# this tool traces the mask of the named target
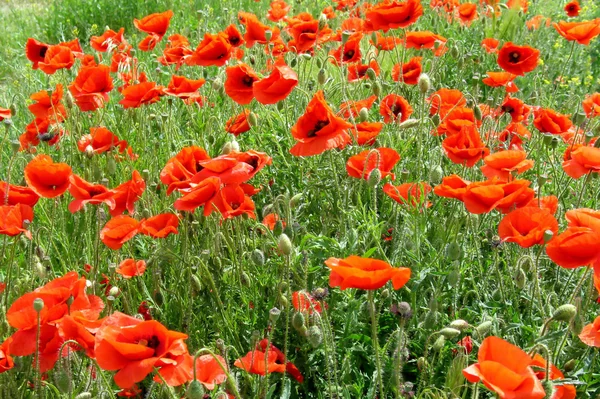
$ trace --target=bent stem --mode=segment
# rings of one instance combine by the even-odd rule
[[[379,350],[378,335],[377,317],[375,304],[374,297],[374,290],[368,290],[368,297],[369,307],[371,318],[371,327],[373,346],[375,354],[376,365],[377,375],[377,382],[379,390],[380,397],[385,397],[384,393],[381,362]]]

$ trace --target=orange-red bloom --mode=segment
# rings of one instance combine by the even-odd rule
[[[407,32],[405,37],[404,44],[405,48],[414,48],[419,50],[424,48],[428,49],[433,50],[435,56],[440,56],[444,54],[447,49],[445,45],[447,41],[446,37],[441,36],[429,31],[414,31],[412,32]]]
[[[204,179],[197,184],[192,184],[190,188],[180,190],[184,195],[179,199],[175,201],[174,205],[175,209],[180,210],[193,212],[197,208],[204,205],[204,215],[207,216],[213,211],[212,207],[212,203],[221,188],[221,180],[217,177],[210,177]]]
[[[532,399],[542,399],[546,395],[543,387],[531,367],[533,360],[529,355],[519,348],[497,337],[492,336],[484,339],[478,353],[478,363],[464,369],[463,374],[468,381],[472,383],[482,382],[487,388],[498,394],[501,399],[525,398]]]
[[[430,115],[433,115],[439,112],[440,117],[444,118],[453,108],[466,106],[466,99],[463,93],[456,89],[449,89],[443,88],[438,90],[431,95],[427,99],[430,103]]]
[[[254,83],[260,79],[248,64],[241,63],[235,66],[227,67],[226,72],[227,77],[225,81],[224,88],[225,92],[232,100],[241,105],[245,105],[250,103],[254,97],[253,86]]]
[[[409,268],[402,267],[396,268],[384,261],[375,259],[359,257],[353,255],[344,259],[332,258],[327,259],[325,263],[330,269],[330,286],[335,287],[339,287],[343,290],[350,288],[373,290],[383,287],[390,279],[394,289],[397,290],[403,287],[407,283],[410,278],[411,272]]]
[[[529,46],[521,46],[515,45],[511,42],[506,42],[499,51],[497,61],[499,66],[506,71],[515,75],[523,76],[526,73],[533,71],[537,67],[540,51]]]
[[[164,238],[171,234],[178,234],[177,228],[179,224],[179,218],[175,214],[169,213],[163,213],[140,221],[139,229],[139,233],[155,238]]]
[[[32,207],[39,201],[39,197],[33,190],[28,187],[9,184],[3,181],[0,181],[0,205],[10,205],[23,204]]]
[[[470,26],[472,22],[478,17],[477,10],[477,5],[473,3],[464,3],[456,8],[459,19],[462,25]]]
[[[69,178],[72,173],[71,167],[64,163],[54,163],[48,155],[39,155],[28,163],[24,170],[25,179],[29,187],[38,195],[45,198],[54,198],[63,194],[68,188],[70,184]]]
[[[580,340],[584,343],[589,346],[596,347],[600,347],[600,315],[594,321],[594,322],[585,326],[579,335]]]
[[[483,83],[491,87],[505,87],[507,93],[513,93],[519,90],[515,83],[513,82],[516,76],[510,73],[506,72],[487,72],[488,77],[481,79]]]
[[[343,119],[336,116],[326,102],[322,91],[318,91],[314,96],[307,106],[305,112],[298,120],[291,130],[292,135],[297,142],[290,150],[291,154],[297,156],[311,156],[320,154],[327,150],[334,148],[342,148],[350,142],[350,138],[347,131],[352,125]]]
[[[253,94],[257,101],[262,104],[274,104],[286,98],[298,84],[298,77],[295,71],[288,66],[282,58],[279,58],[275,63],[272,71],[270,75],[255,82],[253,86]]]
[[[127,43],[123,36],[124,32],[124,28],[120,28],[118,32],[108,29],[100,36],[92,36],[90,40],[90,44],[93,49],[99,52],[106,52],[110,49],[115,48],[122,44],[127,44]]]
[[[0,345],[0,374],[9,370],[14,367],[14,362],[10,352],[10,347],[12,340],[10,337]]]
[[[516,180],[506,183],[497,179],[494,179],[482,182],[475,182],[468,185],[465,191],[461,196],[466,208],[470,213],[477,214],[486,213],[498,208],[502,213],[508,213],[511,209],[522,207],[529,203],[534,197],[534,191],[528,186],[532,183],[526,180]]]
[[[579,2],[577,0],[573,0],[566,4],[564,8],[565,11],[569,17],[574,17],[578,16],[581,9]]]
[[[276,347],[266,339],[262,339],[257,345],[255,350],[248,352],[246,356],[238,359],[234,362],[235,366],[243,369],[252,374],[264,375],[275,372],[280,373],[288,373],[301,384],[304,379],[300,372],[293,363],[286,361],[284,354]]]
[[[493,38],[486,38],[482,40],[481,45],[487,53],[494,54],[498,52],[499,41],[497,39]]]
[[[139,276],[143,275],[146,269],[146,262],[143,260],[136,261],[130,258],[122,261],[119,265],[115,270],[116,273],[120,275],[125,279],[129,279],[135,276]]]
[[[396,121],[403,122],[407,120],[411,115],[413,113],[413,109],[405,98],[399,95],[393,94],[389,94],[382,99],[380,105],[380,113],[383,117],[385,123],[388,123]]]
[[[67,114],[66,110],[61,103],[63,95],[63,86],[57,83],[56,88],[52,93],[45,90],[40,91],[31,95],[30,98],[35,102],[28,106],[29,111],[37,118],[42,119],[48,119],[53,122],[58,123],[62,122],[66,118]]]
[[[585,45],[589,45],[591,40],[600,34],[600,18],[588,21],[574,22],[560,21],[552,25],[559,34],[569,41],[576,41],[580,44]]]
[[[600,246],[600,211],[596,211],[588,209],[575,209],[567,212],[566,217],[569,223],[567,229],[562,233],[555,237],[546,247],[546,252],[552,261],[564,268],[573,268],[590,265],[596,267],[600,267],[600,253],[598,249]]]
[[[503,241],[509,242],[513,242],[524,248],[528,248],[537,244],[541,245],[545,243],[544,236],[546,231],[550,231],[555,235],[558,231],[558,223],[550,211],[546,209],[535,207],[524,207],[515,210],[507,214],[501,221],[498,227],[498,234]]]
[[[425,207],[431,207],[431,202],[424,200],[432,190],[431,186],[423,181],[419,183],[405,183],[398,186],[394,186],[390,183],[384,184],[383,189],[384,193],[395,201],[401,204],[408,204],[414,207],[424,204]]]
[[[201,98],[201,97],[198,91],[205,83],[205,79],[192,80],[182,76],[172,75],[171,79],[166,89],[164,90],[164,94],[176,97],[183,99],[186,104],[190,104]]]
[[[225,126],[225,130],[230,133],[234,134],[234,136],[238,136],[243,133],[249,131],[251,128],[249,121],[249,117],[252,112],[248,109],[244,109],[239,115],[235,115],[228,119]]]
[[[422,71],[422,67],[421,63],[422,57],[413,57],[407,63],[403,64],[396,64],[393,66],[391,75],[393,80],[396,81],[411,85],[416,85],[420,76]]]
[[[108,94],[113,88],[113,83],[110,74],[110,68],[105,65],[98,65],[81,68],[74,82],[68,87],[74,98],[77,105],[83,111],[92,111],[102,107],[109,99]]]
[[[600,116],[600,93],[595,93],[587,96],[582,103],[583,110],[588,118],[597,117],[595,116]]]
[[[442,179],[442,183],[434,188],[434,193],[439,196],[444,197],[457,199],[462,201],[467,189],[471,182],[465,180],[459,176],[455,174],[447,176]]]
[[[185,61],[187,65],[208,66],[223,66],[229,59],[231,55],[231,50],[232,46],[229,42],[227,36],[220,34],[215,35],[206,33],[202,42],[197,47],[195,50]]]
[[[532,168],[534,164],[534,160],[526,160],[527,154],[525,151],[517,150],[506,150],[504,151],[500,151],[487,156],[484,159],[484,164],[481,168],[482,173],[489,179],[496,177],[502,180],[507,181],[511,180],[512,176],[511,172],[522,173]]]
[[[600,148],[589,146],[585,146],[580,144],[576,144],[567,148],[564,155],[564,159],[562,166],[566,174],[575,179],[578,179],[589,173],[600,173]]]
[[[70,69],[74,64],[75,58],[73,52],[70,48],[63,45],[54,45],[49,47],[48,47],[43,60],[39,62],[39,68],[45,73],[50,75],[55,73],[58,69]]]
[[[183,187],[197,172],[204,168],[199,162],[211,159],[204,149],[196,146],[184,147],[177,155],[176,155],[168,160],[165,166],[160,173],[160,179],[163,184],[168,185],[167,194],[171,194],[172,191],[179,187]]]
[[[141,82],[141,83],[129,86],[123,89],[121,93],[124,97],[119,103],[125,108],[136,108],[146,104],[151,104],[159,101],[161,96],[164,95],[164,88],[161,86],[157,86],[155,82]]]
[[[0,205],[0,234],[10,236],[15,236],[22,233],[26,236],[31,239],[31,233],[27,230],[27,226],[32,222],[34,217],[33,210],[30,206],[23,204],[18,204],[14,205]]]
[[[146,187],[145,182],[138,171],[134,169],[131,180],[125,182],[110,191],[113,193],[112,197],[115,202],[115,204],[110,211],[111,216],[117,216],[122,214],[126,209],[131,215],[135,209],[135,203],[142,195]]]
[[[575,386],[570,384],[564,384],[560,385],[554,385],[553,388],[551,399],[575,399],[577,394]],[[545,371],[548,365],[545,359],[540,355],[536,353],[533,358],[533,361],[531,365],[538,379],[541,381],[545,379],[546,375]],[[549,364],[549,380],[564,380],[566,376],[553,364]]]
[[[322,309],[320,302],[315,299],[308,293],[304,291],[296,291],[292,293],[292,304],[295,310],[299,312],[306,312],[309,314],[311,314],[316,311],[316,312],[321,313]]]
[[[442,146],[447,156],[452,162],[470,167],[474,166],[480,159],[489,154],[489,149],[485,146],[475,125],[464,125],[458,133],[450,135],[443,140]]]
[[[569,118],[569,115],[560,114],[551,109],[540,108],[540,109],[534,111],[534,125],[541,133],[560,134],[567,132],[572,126],[572,122]]]
[[[69,192],[75,199],[70,203],[68,208],[71,213],[74,213],[80,210],[87,204],[96,204],[94,205],[105,203],[110,207],[115,207],[115,202],[109,189],[100,184],[93,184],[86,181],[80,177],[74,174],[72,174],[69,179],[70,179]]]
[[[375,5],[367,10],[366,15],[366,20],[372,31],[381,30],[385,32],[391,29],[401,28],[405,28],[416,22],[419,17],[423,14],[423,9],[420,0],[408,0],[404,1],[384,1]]]
[[[277,22],[285,18],[290,8],[290,6],[283,0],[275,0],[270,2],[270,7],[267,13],[267,18],[273,22]]]
[[[139,231],[140,223],[131,217],[123,215],[114,217],[107,222],[100,232],[100,239],[105,245],[114,250],[120,249],[124,244],[126,242],[135,236]]]
[[[371,172],[375,169],[379,169],[382,179],[389,175],[395,180],[395,175],[391,171],[396,164],[400,159],[400,155],[393,149],[381,147],[383,148],[380,148],[362,151],[362,152],[349,158],[346,164],[346,169],[349,176],[359,178],[367,179]]]

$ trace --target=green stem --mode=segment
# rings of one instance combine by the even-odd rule
[[[377,373],[377,382],[379,390],[379,397],[385,397],[384,393],[382,373],[383,373],[379,351],[378,332],[377,317],[375,304],[374,297],[374,290],[368,290],[368,296],[369,308],[371,316],[371,329],[372,335],[373,347],[375,354],[376,365]]]

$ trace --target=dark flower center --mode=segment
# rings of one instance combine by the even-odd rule
[[[240,206],[240,204],[238,203],[231,203],[230,206],[231,206],[233,210],[237,210]]]
[[[242,83],[246,86],[251,88],[254,82],[254,79],[251,77],[247,75],[242,79]]]
[[[160,344],[160,342],[157,336],[154,335],[147,340],[145,339],[139,339],[138,344],[155,350],[156,353],[156,349]]]
[[[510,114],[511,113],[515,111],[515,110],[512,106],[508,105],[503,105],[502,108],[503,111]]]
[[[392,113],[397,117],[402,115],[402,110],[403,112],[402,106],[398,105],[399,104],[394,104],[391,108]]]
[[[317,131],[318,132],[330,123],[328,120],[324,120],[326,121],[319,121],[315,124],[314,128],[307,133],[307,137],[314,137],[317,135]]]
[[[235,36],[230,36],[229,39],[229,43],[234,46],[240,42],[240,38]]]
[[[344,53],[344,59],[346,60],[353,59],[351,58],[355,55],[355,51],[351,49]]]
[[[41,47],[39,51],[39,56],[43,58],[44,58],[46,53],[48,49],[48,47],[44,47],[46,46],[42,47]]]
[[[519,61],[521,56],[520,53],[515,51],[516,52],[511,52],[509,55],[509,62],[514,63],[520,62]]]

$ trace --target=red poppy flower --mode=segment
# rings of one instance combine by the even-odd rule
[[[405,183],[398,186],[394,186],[390,183],[384,184],[383,189],[384,193],[395,201],[401,204],[408,204],[414,207],[424,204],[425,207],[431,207],[431,202],[425,200],[425,198],[432,190],[431,186],[423,181],[419,183]]]
[[[517,76],[507,72],[487,72],[488,77],[481,80],[483,83],[491,87],[505,87],[507,93],[513,93],[519,90],[515,83],[513,82],[516,77]]]
[[[422,67],[421,63],[422,57],[413,57],[407,63],[403,64],[395,64],[392,69],[392,73],[391,75],[393,80],[398,82],[402,82],[406,84],[412,85],[416,85],[420,76],[422,71]]]
[[[179,34],[175,34],[168,37],[168,43],[163,51],[163,55],[156,59],[163,65],[176,65],[176,70],[178,70],[185,61],[193,52],[190,47],[190,44],[187,38]]]
[[[253,90],[253,83],[259,80],[259,78],[249,65],[241,63],[235,66],[225,68],[227,77],[224,85],[224,89],[226,93],[232,100],[241,105],[245,105],[250,103],[254,97]]]
[[[470,167],[474,166],[476,163],[490,152],[481,139],[480,135],[476,126],[474,125],[466,125],[461,128],[459,133],[453,134],[447,137],[443,140],[442,145],[445,153],[452,162]]]
[[[177,228],[179,224],[179,218],[175,214],[169,213],[163,213],[143,220],[140,222],[139,233],[150,236],[154,238],[164,238],[171,234],[178,234]]]
[[[594,321],[594,322],[585,326],[579,335],[580,340],[587,345],[593,347],[600,347],[600,315]]]
[[[230,57],[232,46],[225,35],[221,34],[214,35],[206,33],[202,42],[197,47],[193,53],[185,60],[186,64],[192,66],[216,66],[220,67],[226,64]]]
[[[569,17],[577,17],[579,14],[581,8],[579,3],[577,0],[573,0],[566,4],[564,8],[565,11]]]
[[[97,329],[102,323],[104,319],[96,320],[89,320],[77,313],[73,315],[65,315],[61,320],[56,323],[57,333],[61,340],[75,340],[79,345],[68,344],[63,347],[63,352],[57,355],[62,357],[67,356],[70,350],[85,350],[87,356],[93,359],[95,358],[95,353],[94,349],[95,345],[95,339],[94,335]]]
[[[100,36],[92,36],[90,40],[90,44],[93,49],[99,52],[107,52],[110,48],[115,48],[122,44],[127,44],[127,43],[123,36],[124,32],[124,28],[120,28],[118,32],[108,29]]]
[[[343,290],[350,288],[373,290],[383,287],[387,282],[391,280],[394,289],[397,290],[403,287],[408,281],[411,274],[411,269],[402,267],[395,268],[386,262],[381,260],[359,257],[354,255],[344,259],[332,258],[326,259],[325,264],[331,269],[330,278],[330,286],[335,287],[339,287]]]
[[[6,372],[14,367],[14,362],[10,352],[10,346],[13,338],[9,338],[3,342],[0,346],[0,374]]]
[[[146,262],[143,260],[136,261],[130,258],[122,261],[119,265],[115,270],[116,273],[121,275],[124,279],[129,279],[135,276],[139,276],[143,275],[146,269]]]
[[[562,385],[554,385],[553,388],[551,399],[576,399],[576,390],[575,386],[568,384],[564,384]],[[532,366],[537,377],[540,381],[545,380],[546,375],[545,371],[548,365],[545,359],[540,354],[535,354],[533,358]],[[564,380],[566,376],[553,364],[549,364],[549,380]]]
[[[461,196],[468,212],[475,214],[480,214],[489,212],[494,209],[498,209],[503,213],[507,213],[516,208],[522,207],[529,203],[534,197],[534,191],[529,186],[531,182],[524,180],[514,180],[508,183],[505,183],[496,179],[486,181],[472,183],[467,186],[465,193]]]
[[[249,109],[244,109],[243,112],[228,119],[225,126],[225,130],[230,133],[234,134],[234,136],[238,136],[243,133],[248,131],[252,128],[249,123],[249,116],[251,112]]]
[[[358,145],[373,145],[375,142],[377,137],[380,133],[383,127],[383,124],[379,122],[362,122],[357,124],[349,129],[349,133],[353,136],[356,141]]]
[[[204,179],[197,184],[191,184],[190,188],[180,190],[183,195],[180,199],[176,200],[174,204],[175,209],[185,211],[193,212],[197,208],[204,205],[204,215],[207,216],[213,211],[212,206],[212,202],[220,190],[221,188],[221,180],[217,177],[210,177]]]
[[[442,178],[442,183],[435,187],[433,191],[437,195],[442,197],[453,198],[462,201],[467,189],[471,182],[464,180],[459,176],[453,173],[453,175]]]
[[[143,193],[146,187],[145,182],[137,170],[133,170],[131,180],[125,182],[110,191],[113,193],[112,197],[115,202],[114,208],[111,208],[110,212],[111,216],[117,216],[122,214],[126,210],[131,214],[133,214],[135,207],[135,202],[137,202]]]
[[[525,151],[515,150],[505,150],[488,155],[484,159],[484,164],[481,168],[482,173],[489,179],[496,177],[502,180],[507,181],[511,180],[512,176],[511,172],[522,173],[532,168],[534,164],[534,160],[526,160],[527,154]]]
[[[12,115],[12,113],[10,109],[2,108],[0,106],[0,121],[2,121],[6,119],[10,119]]]
[[[156,368],[160,369],[162,366],[177,364],[175,358],[187,353],[187,348],[183,340],[187,338],[186,334],[168,330],[165,326],[154,320],[142,321],[115,311],[111,316],[107,317],[96,333],[96,359],[100,367],[106,370],[118,370],[114,377],[116,384],[122,388],[129,388],[143,379]]]
[[[70,48],[63,45],[53,45],[48,47],[43,60],[38,63],[39,69],[50,76],[60,69],[69,69],[73,66],[75,59],[73,52]]]
[[[318,91],[308,105],[304,113],[298,120],[291,130],[292,135],[297,142],[290,150],[291,154],[297,156],[311,156],[320,154],[327,150],[334,148],[343,148],[351,141],[347,131],[352,125],[343,119],[336,116],[326,102],[322,91]]]
[[[109,189],[100,184],[93,184],[86,181],[73,173],[70,177],[70,184],[68,189],[71,195],[75,198],[69,205],[69,211],[73,213],[77,212],[83,208],[87,203],[96,205],[104,203],[110,207],[114,207],[115,202]]]
[[[255,350],[252,351],[242,358],[237,359],[234,363],[236,367],[241,368],[252,374],[264,375],[275,372],[282,373],[288,373],[301,384],[304,379],[300,372],[293,363],[286,361],[284,354],[271,343],[267,340],[263,339],[258,344]]]
[[[293,37],[288,43],[289,48],[296,53],[312,52],[313,51],[320,33],[318,20],[313,19],[312,17],[308,20],[300,20],[292,24],[292,20],[288,20],[288,25],[287,32]]]
[[[223,357],[216,355],[207,354],[199,356],[196,360],[195,368],[196,374],[196,381],[200,382],[206,389],[213,390],[218,384],[222,384],[227,379],[227,363]],[[194,357],[186,353],[175,358],[176,364],[167,364],[162,367],[159,372],[160,376],[155,376],[153,381],[160,382],[164,379],[169,386],[178,386],[193,380],[194,376]],[[222,367],[225,367],[225,371]]]
[[[423,14],[423,9],[420,0],[408,0],[406,1],[385,1],[377,4],[367,10],[365,18],[370,27],[373,31],[382,30],[386,32],[391,29],[401,28],[405,28],[416,22],[419,17]]]
[[[139,222],[131,217],[123,215],[119,215],[109,220],[100,232],[100,238],[103,243],[113,250],[119,250],[124,244],[126,242],[132,238],[139,232],[140,224]]]
[[[473,3],[463,3],[456,9],[458,17],[462,25],[470,26],[472,22],[478,17],[477,10],[477,5]]]
[[[61,103],[63,95],[63,86],[57,83],[55,91],[51,92],[44,90],[38,92],[31,95],[29,98],[35,102],[28,106],[29,111],[37,118],[42,119],[48,119],[55,123],[60,123],[66,118],[67,114],[66,110]]]
[[[275,0],[270,2],[270,7],[267,13],[267,18],[273,22],[277,22],[285,18],[289,11],[290,7],[284,0]]]
[[[28,151],[32,146],[36,146],[43,142],[47,143],[50,146],[56,145],[65,132],[62,128],[60,124],[53,123],[50,119],[41,119],[37,118],[26,126],[26,131],[18,138],[21,145],[20,151]]]
[[[10,184],[0,180],[0,205],[10,205],[23,204],[32,207],[39,201],[39,197],[33,190],[28,187],[15,185]]]
[[[582,103],[583,110],[588,118],[597,117],[595,116],[600,116],[600,93],[595,93],[587,96]]]
[[[425,48],[428,49],[433,50],[435,56],[440,56],[444,54],[447,49],[445,45],[448,40],[444,37],[429,31],[414,31],[412,32],[407,32],[405,36],[404,45],[407,48],[414,48],[418,50]]]
[[[279,36],[279,30],[277,27],[273,28],[263,24],[258,20],[257,16],[251,13],[240,11],[238,14],[238,18],[241,24],[245,26],[245,31],[244,38],[246,47],[248,48],[252,47],[256,43],[265,44],[270,41],[276,40]],[[266,32],[271,31],[271,39],[268,41],[266,38]]]
[[[443,88],[438,90],[431,95],[427,99],[430,103],[430,115],[434,115],[439,112],[440,117],[444,118],[453,108],[466,106],[466,99],[464,95],[461,91],[454,89],[447,89]]]
[[[555,235],[558,231],[558,223],[549,210],[536,207],[524,207],[515,210],[507,214],[501,221],[498,227],[498,234],[503,241],[516,243],[523,248],[528,248],[537,244],[541,245],[545,243],[544,238],[545,232],[549,230]]]
[[[177,188],[183,187],[185,183],[189,181],[197,172],[204,168],[199,162],[210,159],[210,158],[204,149],[196,146],[184,147],[176,156],[169,159],[160,174],[160,179],[163,184],[168,185],[167,194],[171,194],[171,192]]]
[[[498,52],[497,48],[499,44],[498,40],[494,38],[486,38],[482,40],[481,45],[487,53],[492,54],[494,54]]]
[[[562,166],[566,174],[575,179],[578,179],[589,173],[600,173],[600,148],[599,148],[577,144],[566,149]]]
[[[473,346],[471,337],[470,336],[466,336],[457,342],[457,346],[459,346],[465,354],[470,354],[472,351]],[[457,353],[457,351],[453,350],[454,353]]]
[[[274,104],[285,99],[298,84],[298,77],[295,71],[288,66],[282,58],[280,58],[275,62],[274,67],[270,75],[253,83],[253,95],[260,104]]]
[[[578,43],[586,46],[590,44],[591,40],[600,34],[600,18],[595,18],[597,19],[589,21],[573,22],[559,21],[558,23],[554,23],[553,25],[556,31],[562,36],[569,41],[577,41]]]
[[[251,150],[244,152],[233,151],[199,163],[204,168],[191,178],[191,183],[199,183],[203,180],[210,177],[217,177],[221,180],[222,184],[231,185],[239,185],[248,181],[265,166],[271,164],[272,160],[267,154]]]
[[[64,163],[54,163],[50,157],[46,155],[39,155],[28,163],[24,170],[25,179],[29,187],[38,195],[45,198],[54,198],[63,194],[68,188],[70,184],[69,178],[72,173],[71,167]]]
[[[234,24],[230,24],[222,33],[226,38],[227,42],[233,47],[238,48],[245,43],[241,33],[240,32]]]
[[[244,184],[245,185],[226,185],[216,195],[212,202],[213,206],[219,211],[224,220],[226,219],[245,214],[250,218],[255,219],[256,217],[254,211],[255,205],[250,196],[255,193],[254,189],[252,186]]]
[[[600,211],[596,211],[585,209],[577,209],[566,212],[566,216],[569,222],[568,227],[565,231],[554,238],[546,247],[546,252],[551,259],[560,266],[566,268],[573,268],[590,265],[600,268],[600,254],[597,249],[600,245]]]
[[[516,123],[521,122],[528,118],[531,108],[527,105],[521,100],[513,97],[507,96],[498,111],[498,113],[508,113],[511,117],[512,123]]]
[[[129,108],[137,108],[145,104],[151,104],[159,101],[161,96],[164,95],[164,88],[161,86],[157,86],[155,82],[142,82],[142,83],[131,85],[123,89],[121,93],[124,97],[119,103],[126,109]]]
[[[534,125],[541,133],[558,134],[567,132],[573,125],[568,115],[559,114],[551,109],[540,108],[540,109],[534,111]]]
[[[338,63],[350,63],[359,62],[361,59],[360,42],[363,36],[363,32],[357,32],[352,34],[351,34],[347,41],[335,50],[330,51],[329,55]]]
[[[529,30],[536,30],[542,25],[543,21],[547,27],[549,27],[551,22],[551,19],[543,16],[544,15],[537,15],[532,18],[526,22],[526,25]]]
[[[446,114],[442,122],[437,127],[436,131],[432,131],[432,134],[437,135],[445,135],[449,136],[459,134],[463,128],[472,127],[477,128],[481,126],[481,122],[476,118],[474,112],[471,108],[461,107],[455,107]]]
[[[360,62],[354,63],[348,65],[348,82],[354,82],[366,79],[370,77],[366,73],[370,68],[374,72],[375,76],[380,76],[380,69],[379,65],[376,60],[371,60],[369,64],[361,64]]]
[[[275,226],[276,226],[277,222],[281,221],[283,228],[287,224],[283,221],[281,219],[276,213],[268,213],[263,219],[261,223],[269,228],[270,230],[274,230]]]
[[[164,90],[164,94],[180,98],[184,100],[186,104],[190,104],[197,99],[201,97],[198,91],[205,83],[205,79],[192,80],[187,78],[183,76],[172,75],[172,76],[167,88]]]
[[[321,314],[322,310],[321,303],[315,299],[308,293],[304,291],[296,291],[292,293],[292,304],[295,310],[299,312],[306,312],[311,315],[315,311]]]
[[[120,152],[124,152],[127,146],[127,141],[121,140],[114,134],[104,127],[95,127],[90,129],[90,134],[82,136],[82,137],[77,144],[79,151],[84,152],[88,151],[90,146],[93,153],[100,154],[116,149]]]
[[[362,108],[366,108],[367,110],[371,109],[374,103],[377,99],[377,96],[373,95],[363,100],[347,101],[340,104],[340,110],[338,114],[344,117],[344,118],[357,117],[359,113]]]
[[[398,45],[402,43],[402,39],[397,37],[393,36],[384,37],[379,31],[375,31],[375,37],[376,41],[374,42],[370,39],[370,43],[375,46],[378,50],[383,51],[390,51],[394,49]]]
[[[40,42],[32,38],[28,38],[25,48],[26,55],[27,59],[33,63],[32,68],[37,70],[39,67],[39,63],[44,61],[47,52],[50,45]]]
[[[532,399],[542,399],[546,395],[543,387],[531,367],[533,360],[524,351],[500,338],[492,336],[484,339],[478,353],[478,363],[464,369],[463,374],[468,381],[472,383],[482,382],[486,387],[496,393],[502,399],[507,399],[520,397]]]
[[[103,65],[84,67],[80,69],[74,82],[68,87],[74,98],[77,105],[82,111],[93,111],[104,106],[109,99],[108,94],[113,88],[113,83],[110,74],[110,67]]]
[[[499,66],[507,72],[517,75],[522,76],[529,72],[533,71],[537,67],[540,51],[529,46],[521,46],[515,45],[511,42],[506,42],[499,51],[497,61]]]
[[[404,97],[394,94],[389,94],[382,99],[380,105],[380,113],[384,118],[384,123],[389,123],[394,121],[398,121],[403,122],[408,119],[413,112],[412,108],[408,102]]]
[[[14,205],[0,205],[0,234],[8,236],[15,236],[22,233],[31,240],[31,233],[27,230],[27,226],[32,222],[34,217],[33,210],[30,206],[23,204],[18,204]]]
[[[389,175],[390,175],[393,181],[396,177],[391,171],[396,164],[400,159],[400,155],[391,148],[380,148],[362,151],[362,152],[349,158],[346,164],[346,169],[349,176],[357,178],[362,178],[366,180],[370,174],[375,169],[379,169],[381,173],[381,177],[384,178]]]
[[[135,27],[141,31],[150,35],[156,35],[161,38],[165,35],[170,23],[170,19],[172,18],[173,14],[172,10],[168,10],[162,13],[156,13],[149,15],[145,17],[140,20],[134,19],[133,23]]]

